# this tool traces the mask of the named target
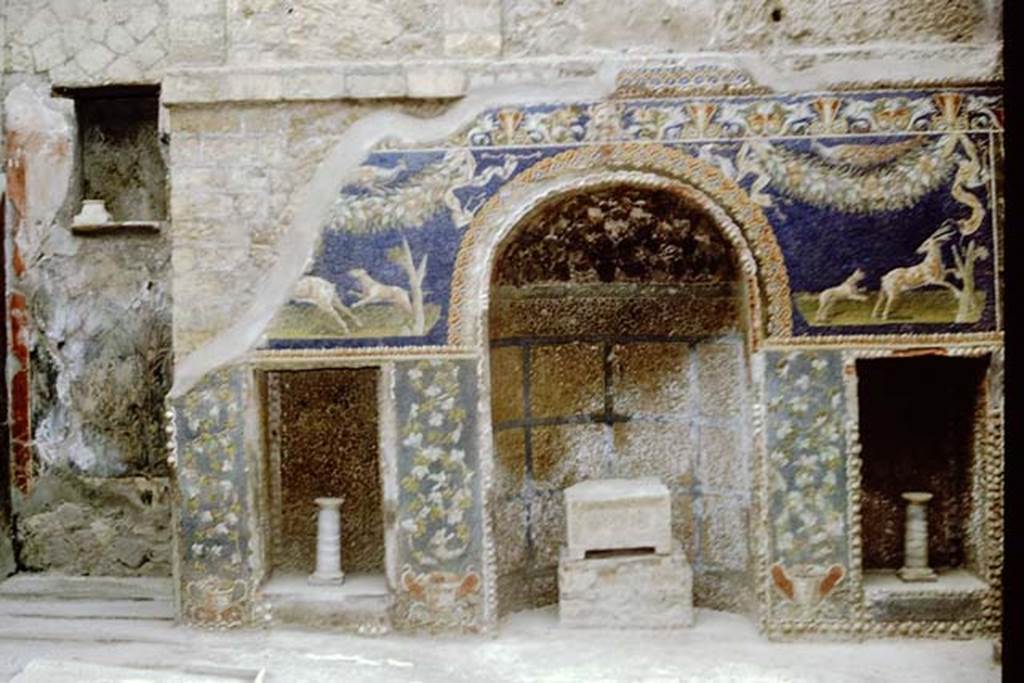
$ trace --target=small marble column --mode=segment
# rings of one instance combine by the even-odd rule
[[[314,499],[318,506],[317,529],[316,572],[309,577],[309,583],[316,584],[342,584],[345,576],[341,570],[341,530],[340,507],[344,499],[340,497],[323,497]]]
[[[904,565],[897,573],[902,580],[909,582],[938,580],[936,574],[928,565],[928,543],[927,504],[932,498],[933,494],[925,492],[904,492],[901,497],[908,502],[907,509],[904,550],[905,556]]]

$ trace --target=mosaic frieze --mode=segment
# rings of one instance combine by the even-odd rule
[[[183,615],[191,624],[215,626],[236,626],[249,622],[253,586],[251,566],[251,533],[246,521],[250,516],[249,479],[246,463],[244,411],[251,388],[246,371],[234,368],[214,372],[173,404],[176,441],[176,470],[180,503],[179,512]]]
[[[431,360],[399,364],[396,369],[396,394],[399,430],[398,471],[399,494],[398,529],[400,587],[396,602],[397,619],[413,628],[451,628],[471,630],[479,626],[483,602],[481,504],[476,431],[476,362]]]
[[[557,166],[568,172],[574,164],[557,162],[584,149],[596,150],[594,162],[574,172],[593,174],[618,167],[664,175],[698,187],[739,225],[754,254],[767,298],[787,298],[785,315],[769,310],[769,336],[974,333],[995,330],[998,316],[994,276],[998,246],[993,235],[996,175],[993,160],[1001,142],[1002,102],[996,90],[843,93],[800,96],[744,96],[540,105],[487,111],[438,149],[381,149],[369,155],[357,178],[341,188],[313,259],[266,334],[270,348],[414,346],[453,344],[449,326],[461,269],[477,266],[459,261],[460,247],[496,225],[475,226],[482,209],[516,184],[541,182]],[[690,161],[675,171],[659,162],[669,151]],[[603,218],[605,235],[616,230],[614,215]],[[731,186],[743,196],[743,204],[727,199]],[[759,221],[771,237],[766,247]]]
[[[906,91],[769,96],[765,95],[633,101],[607,101],[490,109],[448,138],[447,145],[476,147],[591,142],[659,141],[666,142],[690,139],[702,139],[783,136],[806,137],[841,134],[912,133],[1001,130],[1004,113],[1001,95],[995,90],[966,91]]]
[[[842,377],[842,359],[836,352],[806,352],[768,353],[766,360],[766,468],[773,612],[781,618],[843,618],[849,609],[845,578],[850,569],[846,517],[847,511],[845,412],[845,393]]]

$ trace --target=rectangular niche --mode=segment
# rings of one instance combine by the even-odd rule
[[[56,93],[74,98],[77,126],[82,199],[102,199],[114,223],[164,221],[167,211],[166,166],[161,148],[158,126],[159,112],[159,86],[112,86],[108,87],[63,89]]]
[[[984,406],[983,383],[990,357],[950,357],[931,355],[905,358],[862,359],[857,361],[860,442],[862,446],[862,566],[866,572],[893,572],[902,567],[906,502],[900,497],[904,491],[927,491],[935,497],[928,503],[929,565],[938,572],[965,568],[977,573],[978,550],[982,542],[980,524],[980,471],[975,446]]]
[[[383,575],[385,551],[383,524],[382,490],[378,449],[378,411],[377,392],[379,371],[374,368],[289,371],[272,373],[271,383],[277,394],[270,416],[271,456],[272,556],[271,565],[275,575],[308,575],[316,569],[316,497],[344,497],[342,508],[342,567],[348,584],[352,574]]]

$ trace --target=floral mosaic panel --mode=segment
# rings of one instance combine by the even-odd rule
[[[998,89],[834,93],[827,95],[752,95],[567,103],[491,109],[437,147],[416,149],[385,145],[368,156],[357,179],[341,188],[310,268],[295,285],[291,299],[278,313],[267,335],[269,348],[445,345],[456,254],[474,216],[498,191],[536,163],[586,145],[651,143],[672,146],[739,184],[764,212],[780,245],[790,284],[795,335],[976,333],[995,330],[998,317],[993,267],[997,248],[993,236],[993,148],[1001,145],[1003,106]],[[609,165],[615,163],[614,147],[608,148]]]
[[[249,519],[251,482],[246,463],[244,412],[252,389],[248,372],[237,367],[213,372],[186,395],[173,403],[176,439],[177,479],[180,501],[179,512],[183,613],[186,620],[196,625],[235,626],[250,622],[250,600],[253,588]]]
[[[397,619],[412,628],[453,628],[471,631],[480,625],[483,600],[482,572],[483,566],[480,481],[476,429],[477,381],[475,361],[424,360],[396,365],[396,390],[399,432],[398,463],[399,490],[398,531],[400,584],[396,604]]]
[[[823,350],[766,353],[766,422],[768,509],[773,611],[782,618],[842,618],[848,614],[847,580],[850,559],[847,538],[847,511],[845,409],[842,360],[840,354]]]

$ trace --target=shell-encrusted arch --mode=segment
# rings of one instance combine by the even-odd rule
[[[717,167],[673,148],[648,142],[578,147],[539,162],[501,187],[476,213],[461,242],[453,274],[447,338],[452,346],[478,345],[486,342],[483,335],[494,259],[501,244],[516,226],[538,207],[560,195],[617,184],[673,191],[707,212],[735,249],[747,288],[752,343],[756,346],[766,337],[788,337],[793,332],[789,282],[782,254],[765,213],[736,182],[721,172]]]

